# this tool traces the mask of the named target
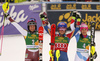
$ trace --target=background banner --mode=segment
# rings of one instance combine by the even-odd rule
[[[75,3],[71,2],[67,2],[63,3],[47,3],[47,10],[58,10],[71,9],[81,9],[85,10],[83,9],[88,10],[100,10],[100,4],[96,2],[95,3],[87,2],[89,3],[85,2],[80,2],[82,3],[78,2],[73,2]]]
[[[37,22],[37,27],[39,28],[40,25],[41,27],[41,21],[39,17],[39,13],[41,12],[41,4],[28,4],[30,5],[26,4],[28,5],[10,5],[10,10],[8,12],[11,17],[21,26],[25,29],[27,30],[27,22],[29,18],[35,18]],[[18,30],[12,25],[8,19],[5,20],[4,34],[5,35],[18,34],[20,34]],[[1,33],[1,28],[3,24],[3,11],[1,5],[0,8],[0,31]]]
[[[99,15],[100,11],[100,4],[98,3],[89,3],[81,2],[83,3],[78,2],[74,3],[69,3],[65,2],[67,3],[47,3],[47,13],[49,21],[51,24],[54,23],[57,25],[57,23],[59,23],[61,21],[66,21],[67,22],[68,30],[70,30],[70,26],[72,11],[74,11],[75,10],[81,13],[82,17],[82,22],[86,23],[88,26],[90,30],[90,23],[91,21],[95,21],[96,23],[96,30],[100,30],[100,13]]]

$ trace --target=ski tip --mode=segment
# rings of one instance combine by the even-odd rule
[[[91,21],[91,23],[97,23],[95,21]]]
[[[54,24],[52,24],[51,27],[56,28],[56,25]]]
[[[42,25],[41,27],[40,25],[39,29],[43,29]]]
[[[92,21],[90,22],[91,26],[95,26],[96,22],[94,21]]]
[[[39,33],[43,33],[44,30],[42,26],[40,26],[38,30]]]

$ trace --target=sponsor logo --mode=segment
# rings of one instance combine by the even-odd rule
[[[39,8],[39,5],[35,4],[34,5],[30,5],[29,8],[29,10],[33,10],[32,11],[37,8]]]
[[[98,29],[96,30],[100,29],[100,17],[98,13],[97,13],[92,16],[87,13],[86,12],[85,17],[86,18],[82,19],[82,23],[83,22],[88,25],[89,30],[91,27],[90,21],[91,23],[91,21],[95,21],[96,22],[95,29]]]
[[[57,24],[58,25],[61,21],[62,23],[62,21],[66,23],[68,28],[70,27],[72,17],[71,14],[71,10],[70,12],[63,14],[62,13],[59,17],[59,20]]]
[[[25,14],[24,10],[20,10],[19,12],[15,12],[16,7],[14,6],[12,6],[10,11],[8,11],[10,16],[13,18],[11,19],[14,19],[17,23],[22,22],[24,22],[28,17],[28,15],[25,15]],[[1,21],[2,20],[4,20],[2,16],[3,16],[3,11],[2,13],[1,11],[0,24],[0,28],[3,24],[3,21]],[[5,19],[5,26],[8,25],[10,25],[10,21],[7,19]]]
[[[39,46],[33,45],[27,45],[27,48],[39,48]]]

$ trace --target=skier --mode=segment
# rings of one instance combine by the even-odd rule
[[[60,50],[60,54],[59,61],[68,61],[67,53],[68,45],[70,41],[71,38],[79,31],[79,27],[81,19],[81,17],[80,13],[74,11],[72,17],[71,23],[71,27],[75,28],[74,27],[74,23],[77,16],[78,20],[77,21],[77,25],[75,29],[76,30],[74,30],[70,33],[69,34],[65,34],[67,29],[67,24],[64,22],[60,22],[57,27],[58,29],[59,34],[54,34],[56,35],[55,40],[55,48],[54,57],[54,61],[57,61],[56,55],[55,51],[56,53],[56,50]],[[47,23],[42,24],[44,25],[44,27],[47,32],[47,33],[51,34],[50,31],[49,27],[45,24]],[[40,16],[41,16],[41,15],[40,14]],[[42,19],[42,18],[41,17],[41,19]],[[50,59],[50,61],[51,61],[51,60]]]
[[[37,23],[35,18],[30,18],[27,23],[27,25],[28,31],[27,31],[24,29],[10,17],[10,14],[9,16],[6,12],[6,15],[4,12],[4,14],[9,20],[13,26],[15,26],[18,31],[24,36],[26,44],[26,50],[25,61],[39,61],[38,57],[39,59],[39,40],[38,37],[39,39],[38,34],[37,27]]]
[[[85,23],[82,23],[80,26],[80,30],[81,34],[77,33],[75,36],[77,41],[77,49],[75,59],[75,61],[89,61],[89,48],[91,41],[90,37],[91,36],[87,35],[88,27]],[[94,58],[96,58],[97,54],[96,56],[96,52],[95,51]],[[72,30],[73,30],[73,29],[72,28]],[[95,43],[94,42],[94,44],[95,44]]]

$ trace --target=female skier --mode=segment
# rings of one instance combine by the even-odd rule
[[[39,59],[39,41],[38,37],[37,24],[36,19],[32,18],[29,19],[27,23],[27,25],[28,31],[27,31],[24,29],[17,23],[7,14],[4,14],[9,20],[13,26],[15,26],[18,31],[24,36],[26,44],[26,50],[25,61],[39,61],[38,57]]]
[[[79,27],[81,19],[81,14],[80,16],[78,12],[73,12],[71,24],[71,28],[72,26],[74,29],[74,24],[76,17],[78,18],[77,23],[76,29],[71,32],[72,33],[66,34],[65,35],[67,28],[67,24],[64,22],[60,22],[57,27],[58,29],[59,34],[56,34],[55,41],[55,48],[54,57],[54,61],[57,61],[56,55],[55,51],[56,53],[56,50],[60,50],[60,54],[59,61],[68,61],[67,53],[68,45],[70,41],[71,38],[79,31]],[[46,23],[43,23],[45,29],[50,35],[50,31],[48,30],[50,30],[47,25]],[[41,21],[43,17],[41,15],[42,15],[44,14],[40,14],[40,15]],[[62,46],[62,47],[61,48],[61,46]],[[51,61],[51,60],[50,59],[50,61]]]
[[[75,35],[77,42],[77,53],[76,51],[75,61],[89,61],[89,49],[90,43],[91,39],[90,41],[90,37],[91,36],[87,35],[88,27],[85,23],[82,23],[80,26],[80,30],[81,34],[79,34],[79,33]],[[94,58],[96,58],[96,53],[95,51]],[[94,44],[95,44],[95,43],[94,42]]]

